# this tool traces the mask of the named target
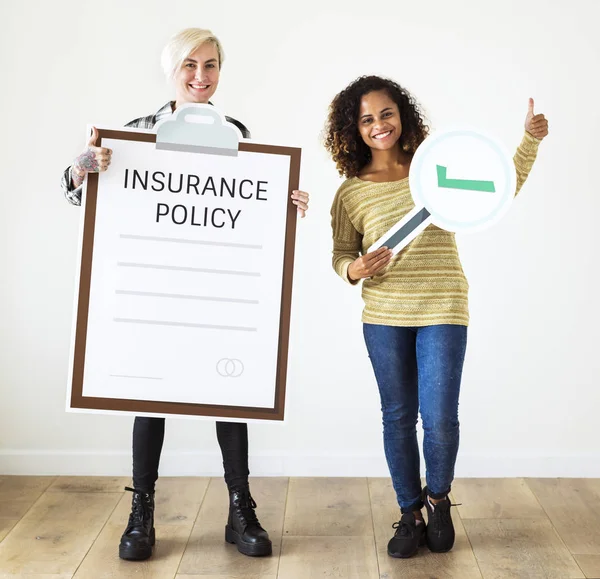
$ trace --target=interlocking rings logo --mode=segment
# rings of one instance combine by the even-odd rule
[[[216,366],[216,370],[220,376],[228,378],[236,378],[241,376],[244,371],[244,364],[238,359],[234,359],[224,358],[219,360]]]

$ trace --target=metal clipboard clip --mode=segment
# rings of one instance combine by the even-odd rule
[[[186,104],[177,108],[171,116],[156,125],[156,149],[203,153],[228,156],[238,156],[239,144],[242,134],[236,126],[228,122],[224,116],[210,104]]]

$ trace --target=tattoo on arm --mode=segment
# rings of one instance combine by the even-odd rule
[[[72,178],[72,182],[75,187],[79,187],[83,182],[87,172],[97,172],[99,169],[99,165],[94,152],[88,149],[77,158],[76,158],[73,164],[71,172]]]
[[[85,173],[78,173],[72,166],[71,171],[71,180],[74,187],[75,188],[79,187],[83,182],[85,175]]]
[[[88,149],[78,157],[76,159],[74,163],[79,172],[83,171],[88,172],[97,172],[99,168],[99,164],[96,158],[96,154],[92,151]]]

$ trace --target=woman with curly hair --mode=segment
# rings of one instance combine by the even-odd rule
[[[335,97],[330,107],[324,142],[340,173],[347,178],[336,193],[331,212],[333,235],[333,267],[342,278],[353,285],[363,280],[363,333],[381,397],[384,449],[394,488],[401,511],[401,520],[393,525],[396,530],[387,547],[391,557],[411,557],[425,541],[432,552],[447,552],[453,547],[455,535],[451,517],[449,497],[459,442],[458,404],[460,384],[467,339],[468,311],[468,285],[459,258],[454,235],[431,224],[394,258],[390,249],[383,247],[368,253],[367,249],[414,207],[408,177],[411,160],[417,148],[427,136],[428,128],[414,98],[402,87],[390,80],[369,75],[357,79]],[[545,115],[535,115],[531,98],[523,138],[514,158],[517,174],[517,193],[530,172],[541,140],[549,133]],[[420,410],[424,433],[423,450],[426,467],[426,487],[421,489],[419,449],[415,429]],[[428,525],[424,523],[421,511],[424,505],[428,514]]]

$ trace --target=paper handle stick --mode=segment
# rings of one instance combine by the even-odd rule
[[[368,253],[385,246],[392,250],[394,255],[398,253],[431,223],[431,215],[427,209],[422,207],[416,207],[374,243],[368,250]]]

